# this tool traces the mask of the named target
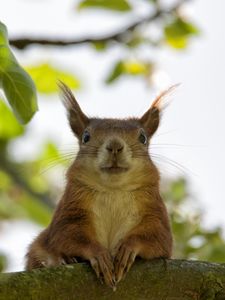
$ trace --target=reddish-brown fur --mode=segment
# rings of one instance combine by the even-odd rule
[[[172,251],[172,237],[167,212],[159,192],[159,174],[148,153],[148,144],[151,137],[158,128],[160,116],[159,103],[159,97],[141,119],[133,118],[125,120],[109,119],[90,119],[83,113],[68,87],[60,83],[69,117],[70,126],[79,140],[80,149],[76,158],[67,173],[67,183],[64,194],[56,209],[50,224],[34,241],[30,246],[27,256],[27,271],[35,268],[53,266],[75,262],[79,257],[90,262],[98,277],[103,277],[106,283],[113,288],[129,269],[137,256],[147,259],[159,257],[170,258]],[[84,142],[84,134],[87,130],[90,137],[90,142]],[[147,137],[146,144],[144,139],[143,134]]]

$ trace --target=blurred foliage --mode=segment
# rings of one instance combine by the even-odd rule
[[[179,5],[170,11],[164,10],[159,1],[149,0],[151,1],[146,1],[146,10],[151,9],[161,17],[153,19],[154,13],[148,17],[144,18],[132,26],[124,29],[111,39],[106,36],[104,40],[100,41],[93,41],[92,44],[97,51],[106,51],[114,42],[127,49],[126,55],[120,58],[119,60],[112,62],[110,70],[105,80],[106,84],[110,84],[123,76],[131,75],[134,76],[141,76],[149,84],[158,64],[157,59],[146,59],[146,56],[142,55],[143,51],[143,46],[150,49],[168,47],[168,46],[174,50],[182,50],[187,49],[191,38],[198,36],[200,32],[197,26],[184,15],[179,6]],[[129,11],[135,12],[135,10],[138,6],[136,0],[132,3],[136,5],[129,4],[127,7],[128,2],[121,1],[95,0],[86,0],[79,3],[78,7],[91,9],[96,8],[103,8],[113,11],[117,10],[124,13],[131,12]],[[156,22],[158,31],[157,35],[152,28]],[[159,18],[160,22],[157,22]]]
[[[106,79],[106,83],[109,84],[116,80],[122,75],[140,76],[144,76],[145,77],[150,75],[153,71],[153,64],[149,62],[145,62],[130,60],[132,61],[119,61],[116,63]]]
[[[0,99],[0,221],[14,219],[28,219],[45,227],[49,223],[54,205],[62,190],[58,181],[58,174],[66,168],[74,155],[61,153],[53,142],[45,141],[37,156],[30,161],[26,160],[18,162],[12,155],[10,151],[14,139],[22,139],[26,131],[18,122],[6,104]],[[151,16],[127,28],[121,28],[117,34],[107,36],[103,39],[90,41],[91,45],[98,51],[106,52],[109,48],[115,45],[127,50],[121,52],[121,56],[109,66],[109,72],[105,80],[107,84],[115,83],[121,77],[137,76],[149,82],[158,62],[152,55],[149,59],[142,56],[143,47],[147,47],[149,54],[153,48],[158,50],[168,46],[175,50],[182,51],[188,47],[191,38],[198,35],[199,31],[189,18],[180,13],[181,4],[168,10],[164,8],[160,1],[156,0],[141,1],[146,4],[146,11],[153,12]],[[195,207],[188,190],[188,186],[184,178],[164,184],[163,194],[170,213],[175,242],[175,257],[207,260],[220,262],[225,260],[224,248],[225,244],[222,234],[221,228],[208,230],[202,226],[202,214],[200,209]],[[0,84],[17,118],[24,123],[30,120],[37,108],[35,100],[35,89],[28,76],[19,65],[8,46],[6,27],[0,22]],[[33,79],[40,93],[50,94],[57,91],[56,81],[59,79],[64,81],[72,88],[76,89],[80,87],[80,80],[75,75],[44,62],[38,65],[25,68]],[[102,9],[126,15],[132,13],[131,22],[138,6],[138,0],[131,1],[125,0],[84,0],[79,2],[77,8],[85,13],[85,9]],[[4,255],[0,253],[0,271],[6,267],[6,260]],[[158,34],[152,36],[152,25],[157,27]]]
[[[78,6],[79,9],[90,8],[96,8],[112,10],[119,11],[128,11],[132,8],[131,7],[128,1],[124,0],[83,0],[85,1],[81,1]]]
[[[11,111],[5,103],[0,99],[0,115],[1,119],[0,126],[0,140],[8,140],[12,138],[16,137],[24,133],[24,128],[20,125]]]
[[[57,82],[59,79],[66,83],[72,89],[76,89],[80,88],[80,83],[79,79],[76,78],[75,75],[68,72],[63,71],[47,63],[42,63],[42,64],[34,66],[26,67],[26,70],[30,75],[34,81],[36,85],[38,92],[47,94],[54,93],[58,92]]]
[[[172,47],[173,47],[177,49],[182,49],[187,47],[189,37],[200,34],[199,33],[199,31],[196,26],[191,23],[186,21],[180,17],[175,17],[170,23],[165,26],[164,31],[165,39],[168,44]]]
[[[2,88],[8,101],[12,108],[15,115],[19,121],[23,124],[25,124],[30,121],[30,120],[39,107],[37,107],[36,90],[35,85],[30,77],[18,63],[15,57],[11,51],[9,47],[6,26],[0,22],[0,88]]]
[[[203,215],[200,209],[194,205],[193,197],[189,195],[187,183],[183,177],[173,182],[170,182],[164,191],[163,195],[167,205],[171,219],[173,235],[175,240],[174,253],[174,257],[179,258],[183,258],[194,259],[218,262],[224,262],[225,258],[225,240],[223,236],[222,229],[218,227],[210,230],[203,227],[202,224]]]

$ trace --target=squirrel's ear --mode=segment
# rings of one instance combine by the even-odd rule
[[[73,94],[69,87],[61,81],[58,81],[58,85],[62,94],[62,99],[63,103],[67,110],[70,126],[72,130],[79,139],[81,137],[83,132],[89,123],[89,119],[82,111]]]
[[[158,128],[160,121],[160,114],[163,109],[166,105],[167,104],[163,103],[165,98],[173,92],[174,90],[179,84],[178,84],[171,86],[171,87],[164,91],[158,96],[156,98],[151,106],[144,114],[140,119],[140,122],[147,132],[150,137],[155,133]]]

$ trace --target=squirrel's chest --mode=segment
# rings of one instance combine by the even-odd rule
[[[120,240],[125,237],[126,234],[140,222],[140,217],[137,202],[137,200],[133,194],[129,192],[113,192],[109,193],[99,193],[95,198],[93,202],[92,210],[94,218],[94,224],[97,237],[98,241],[105,247],[109,249],[113,256],[113,250],[117,245]]]

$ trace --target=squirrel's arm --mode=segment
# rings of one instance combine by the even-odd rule
[[[146,211],[142,218],[141,222],[129,232],[125,238],[117,245],[117,252],[115,258],[115,277],[117,282],[121,280],[124,275],[130,268],[134,261],[137,256],[141,257],[145,259],[151,259],[161,257],[167,258],[171,257],[172,249],[172,236],[169,222],[165,206],[161,199],[159,195],[157,200],[150,204],[146,205]]]
[[[66,193],[58,206],[51,223],[47,229],[43,231],[31,245],[27,257],[27,269],[29,269],[46,266],[54,266],[59,264],[63,261],[70,261],[72,262],[75,257],[79,257],[90,262],[98,277],[103,276],[106,283],[110,286],[114,286],[113,273],[113,264],[111,256],[108,250],[98,243],[95,237],[94,227],[91,222],[91,217],[87,208],[84,208],[85,204],[84,201],[78,205],[79,197],[76,198],[76,194],[70,191],[69,194],[75,196],[76,201],[76,205],[74,205],[74,199],[71,201],[67,198],[65,202]],[[88,200],[88,192],[85,198],[83,194],[84,199]],[[83,209],[81,206],[82,203]]]

